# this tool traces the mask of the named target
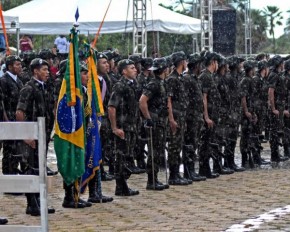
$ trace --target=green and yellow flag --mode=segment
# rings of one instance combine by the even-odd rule
[[[77,178],[81,177],[85,170],[85,160],[84,156],[85,152],[85,134],[84,111],[79,63],[78,54],[78,35],[76,29],[72,28],[70,36],[70,46],[67,65],[58,100],[56,113],[54,146],[57,158],[58,169],[62,176],[66,184],[72,184]]]

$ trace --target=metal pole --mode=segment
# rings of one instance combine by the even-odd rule
[[[20,43],[19,45],[20,41],[19,43],[20,39],[20,30],[18,25],[16,29],[17,43],[17,55],[19,55],[20,51],[19,53],[20,49]]]

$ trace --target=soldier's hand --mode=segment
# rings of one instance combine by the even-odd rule
[[[35,140],[24,140],[25,143],[34,149],[36,148],[36,145]]]
[[[114,129],[113,132],[115,135],[122,139],[125,139],[125,134],[123,130],[121,129]]]
[[[248,119],[251,120],[252,118],[252,114],[251,113],[247,111],[245,114]]]
[[[175,120],[171,120],[173,121],[170,121],[170,129],[171,127],[172,134],[176,134],[178,125],[176,121]]]
[[[271,112],[277,116],[279,116],[279,111],[275,109],[276,110],[271,110],[273,111]]]
[[[205,120],[207,124],[208,128],[213,128],[214,124],[214,123],[211,119],[207,118],[209,119],[205,119]]]
[[[154,127],[154,123],[152,119],[146,119],[144,123],[144,126],[147,127],[152,127],[150,128]]]
[[[287,117],[289,117],[290,115],[289,111],[288,110],[284,110],[283,114]]]

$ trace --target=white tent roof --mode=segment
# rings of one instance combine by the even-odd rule
[[[75,13],[78,5],[79,13],[79,17],[78,21],[80,25],[79,27],[80,33],[86,34],[88,33],[96,33],[103,18],[110,0],[34,0],[32,1],[4,12],[4,16],[15,16],[19,17],[20,29],[20,33],[31,34],[69,34],[71,28],[75,19]],[[200,33],[201,29],[200,20],[187,16],[173,12],[158,5],[156,0],[147,0],[147,31],[157,31],[169,33],[184,34],[189,34]],[[111,4],[101,31],[101,33],[120,33],[133,31],[132,23],[133,19],[133,0],[112,0]]]

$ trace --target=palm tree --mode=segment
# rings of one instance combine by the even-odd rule
[[[276,51],[276,49],[274,29],[276,25],[281,26],[282,24],[281,20],[283,19],[282,13],[278,7],[274,6],[268,6],[262,10],[262,13],[264,17],[268,20],[269,20],[269,34],[272,35],[273,49],[274,54]]]
[[[284,28],[284,30],[288,35],[290,32],[290,15],[286,22],[286,28]],[[290,13],[290,10],[288,10],[287,13]]]

